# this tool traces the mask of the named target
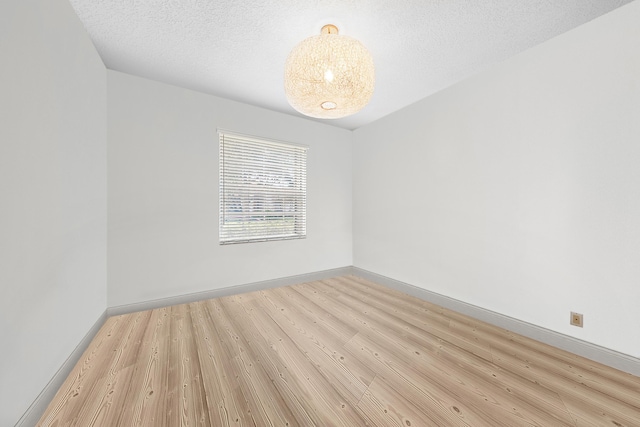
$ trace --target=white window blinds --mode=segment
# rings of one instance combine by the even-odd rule
[[[219,131],[220,173],[220,244],[224,244],[302,238],[306,237],[306,153],[308,147]]]

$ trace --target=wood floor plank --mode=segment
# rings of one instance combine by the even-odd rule
[[[572,415],[577,418],[586,417],[586,419],[597,420],[596,424],[632,426],[640,426],[640,410],[636,405],[630,405],[620,400],[592,389],[580,383],[559,375],[552,370],[546,370],[537,367],[535,362],[524,361],[508,353],[498,350],[494,350],[496,355],[495,360],[496,365],[504,369],[509,370],[557,392],[564,401]],[[636,402],[640,399],[640,395],[628,396]]]
[[[353,281],[347,281],[343,282],[336,280],[329,279],[321,282],[339,291],[342,299],[349,299],[348,304],[355,307],[360,307],[368,311],[382,322],[391,324],[397,320],[407,325],[410,325],[432,336],[446,341],[463,349],[491,361],[491,351],[489,345],[468,334],[461,333],[455,334],[450,331],[449,325],[441,325],[437,323],[426,321],[422,312],[420,314],[413,312],[403,305],[403,309],[391,308],[388,302],[384,302],[372,297],[365,292],[352,288]]]
[[[336,316],[322,304],[318,304],[316,300],[307,296],[300,292],[301,289],[307,289],[308,284],[302,284],[302,285],[280,288],[273,290],[274,293],[284,295],[289,304],[296,307],[315,322],[323,326],[331,335],[345,343],[349,341],[359,330],[355,324],[346,323]]]
[[[364,425],[363,420],[347,399],[339,394],[337,390],[296,345],[289,336],[270,319],[268,315],[261,310],[259,306],[251,305],[238,305],[233,297],[226,297],[223,303],[227,309],[243,326],[245,330],[257,331],[260,338],[250,343],[255,348],[261,348],[262,352],[269,361],[268,365],[271,369],[270,376],[276,379],[277,383],[286,383],[286,388],[292,391],[316,425],[328,426],[335,425]],[[337,424],[335,420],[343,420]]]
[[[486,425],[485,418],[479,417],[476,411],[439,383],[424,378],[421,372],[410,366],[399,366],[394,361],[379,355],[384,350],[378,343],[370,340],[359,334],[349,343],[345,346],[346,350],[365,361],[376,370],[378,376],[398,390],[402,390],[403,398],[415,406],[421,407],[436,417],[438,426],[463,426]]]
[[[87,400],[95,387],[104,387],[100,380],[104,376],[105,354],[110,354],[113,350],[123,339],[121,332],[129,325],[123,316],[110,317],[101,328],[85,351],[72,372],[67,378],[48,407],[47,416],[42,417],[38,425],[71,425],[80,407],[86,404]]]
[[[137,355],[128,391],[125,400],[117,406],[119,413],[118,424],[125,425],[142,425],[144,419],[158,426],[164,426],[166,407],[165,409],[166,397],[165,392],[167,386],[170,327],[170,308],[163,308],[153,311],[144,335],[140,349]]]
[[[569,421],[565,407],[558,394],[540,386],[534,384],[516,375],[511,374],[500,369],[488,361],[444,340],[440,341],[438,347],[429,347],[417,340],[408,340],[404,339],[402,347],[397,347],[393,355],[400,359],[404,358],[405,363],[418,364],[425,364],[432,369],[436,368],[468,374],[467,380],[471,379],[477,383],[482,383],[507,399],[518,398],[524,401],[535,401],[545,414],[554,414],[564,422]],[[378,341],[394,336],[390,334],[379,337],[363,331],[364,335]]]
[[[450,320],[449,327],[452,334],[471,340],[486,342],[490,347],[507,350],[513,346],[513,342],[519,343],[520,354],[526,358],[538,357],[541,362],[546,364],[544,369],[550,369],[558,376],[568,376],[572,380],[614,397],[636,407],[640,404],[640,379],[630,374],[615,370],[581,357],[496,327],[454,312],[434,306],[430,303],[418,299],[377,285],[360,278],[349,276],[345,283],[352,285],[359,285],[365,289],[370,285],[373,295],[391,295],[395,293],[394,301],[412,302],[420,306],[424,306],[446,314]]]
[[[558,358],[555,351],[550,354],[546,348],[530,348],[529,346],[515,347],[509,342],[475,329],[468,332],[475,334],[478,338],[489,343],[494,353],[498,351],[510,353],[524,362],[540,366],[543,369],[554,373],[554,378],[565,377],[571,382],[578,383],[640,409],[640,400],[636,397],[640,395],[640,384],[628,381],[634,377],[627,375],[619,376],[617,372],[610,370],[612,376],[604,375],[598,370],[594,371],[583,368],[585,363],[594,363],[589,361],[582,363],[569,363],[563,358]],[[468,325],[463,325],[456,321],[452,321],[451,326],[452,330],[469,329]]]
[[[249,406],[238,385],[233,383],[234,370],[220,343],[220,338],[213,327],[205,305],[201,303],[193,303],[188,306],[192,317],[196,351],[199,359],[202,372],[202,377],[208,379],[203,384],[206,397],[209,420],[213,425],[226,426],[245,426],[254,424],[250,412]]]
[[[383,426],[412,427],[410,426],[428,426],[445,425],[440,417],[434,416],[420,407],[416,406],[409,400],[404,397],[405,391],[397,391],[389,384],[384,381],[385,380],[377,376],[372,383],[358,405],[363,411],[372,424]]]
[[[567,426],[640,427],[640,378],[616,370],[355,276],[346,276],[108,318],[37,424],[44,427],[86,426],[271,426],[275,427],[314,426],[458,426],[462,427]]]
[[[251,410],[248,415],[256,421],[255,425],[291,426],[306,425],[312,425],[310,417],[300,403],[295,398],[295,394],[289,395],[287,389],[279,385],[269,373],[269,359],[260,346],[255,351],[249,344],[249,340],[257,340],[257,333],[242,334],[240,325],[225,311],[220,299],[207,301],[206,305],[213,325],[221,339],[221,343],[227,359],[230,363],[228,380],[239,384]],[[250,301],[252,297],[244,300]]]
[[[83,426],[96,426],[116,424],[120,412],[120,408],[125,400],[135,366],[135,356],[139,351],[144,333],[153,314],[149,312],[141,312],[133,316],[122,336],[121,342],[113,349],[108,358],[103,359],[103,367],[109,366],[105,369],[99,369],[102,373],[101,381],[102,387],[92,391],[91,395],[99,398],[88,396],[85,404],[79,409],[76,420],[70,425]]]
[[[185,323],[185,327],[182,333],[178,335],[178,342],[182,344],[178,347],[182,350],[182,358],[179,373],[180,382],[184,393],[181,397],[181,414],[182,412],[181,424],[189,426],[194,425],[199,425],[208,426],[212,424],[209,419],[207,403],[203,381],[203,373],[197,351],[194,332],[193,319],[191,315],[191,305],[187,305],[184,319]]]
[[[325,292],[322,284],[314,284],[314,288],[322,294],[323,302],[337,311],[351,316],[364,326],[360,332],[375,342],[381,342],[387,340],[392,343],[395,336],[401,336],[404,344],[397,347],[394,353],[396,357],[405,353],[409,354],[409,358],[404,360],[405,364],[412,365],[416,363],[414,354],[429,352],[433,355],[439,355],[443,346],[449,346],[452,350],[458,347],[442,339],[426,348],[424,346],[432,336],[426,333],[422,336],[408,325],[402,325],[395,329],[389,326],[395,323],[394,319],[386,317],[376,318],[376,309],[363,307],[351,300],[348,305],[362,307],[360,311],[356,310],[350,311],[347,306],[341,306],[334,292]],[[459,392],[466,396],[467,402],[476,399],[492,400],[497,406],[500,402],[513,400],[514,396],[508,387],[496,387],[490,385],[496,379],[490,375],[488,380],[474,373],[473,378],[466,377],[464,381],[459,380],[453,381],[440,375],[440,384],[449,381],[453,384],[465,383],[467,388],[460,388]],[[551,404],[542,407],[540,411],[533,410],[526,402],[520,402],[516,405],[511,405],[508,417],[512,416],[512,411],[523,412],[517,417],[524,417],[537,420],[558,423],[558,425],[566,425],[571,422],[570,416],[557,395],[553,395]],[[429,361],[432,375],[450,369],[460,370],[459,366],[447,366],[433,358]],[[522,422],[521,418],[505,421],[503,425],[510,425],[513,421]],[[547,416],[547,412],[551,412],[555,418]],[[483,387],[479,387],[473,383],[481,383]],[[469,352],[469,357],[474,356],[473,352]],[[432,382],[436,377],[430,376]],[[344,298],[344,294],[339,295]]]
[[[443,327],[447,327],[451,319],[437,311],[440,307],[431,305],[425,301],[416,298],[373,283],[354,276],[347,276],[332,281],[332,283],[342,285],[344,289],[351,289],[358,292],[361,297],[367,298],[368,301],[378,301],[382,303],[385,308],[392,310],[396,315],[410,314],[434,325],[438,325]]]
[[[339,394],[355,406],[360,400],[374,377],[375,373],[358,360],[349,357],[342,349],[344,343],[334,338],[321,327],[306,320],[302,314],[285,300],[281,299],[277,293],[262,293],[264,301],[254,300],[254,304],[258,310],[264,311],[269,317],[307,358],[311,361],[325,378],[337,389]]]
[[[423,394],[422,398],[427,400],[428,405],[435,411],[445,416],[439,425],[465,425],[461,420],[462,409],[465,405],[455,398],[449,395],[446,386],[441,386],[430,381],[419,381],[415,384],[414,379],[421,377],[420,373],[409,367],[406,372],[402,373],[396,368],[388,365],[378,357],[382,349],[375,345],[368,346],[362,345],[358,349],[364,352],[354,351],[359,338],[368,337],[370,343],[378,342],[381,337],[401,337],[406,339],[407,333],[402,327],[398,328],[391,327],[378,321],[370,316],[367,309],[362,310],[345,304],[338,300],[340,294],[326,288],[323,283],[315,282],[316,283],[297,286],[296,288],[339,316],[346,322],[356,325],[360,325],[360,333],[344,347],[354,355],[361,357],[371,366],[376,366],[376,371],[386,379],[399,380],[399,387],[418,388]],[[473,418],[473,411],[465,411],[466,416]],[[475,422],[482,422],[482,419],[476,419]]]

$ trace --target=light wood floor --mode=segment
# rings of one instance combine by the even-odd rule
[[[339,278],[187,304],[109,318],[48,408],[38,425],[45,426],[358,426],[365,425],[378,426],[640,426],[640,379],[350,275]]]

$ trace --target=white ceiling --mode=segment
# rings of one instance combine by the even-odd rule
[[[413,103],[520,52],[593,19],[632,0],[270,0],[70,0],[93,41],[107,68],[294,115],[300,115],[287,103],[283,88],[284,63],[290,50],[304,38],[318,34],[323,24],[332,23],[337,25],[341,33],[359,39],[371,51],[376,67],[376,87],[371,103],[356,115],[324,122],[348,129],[355,129]]]

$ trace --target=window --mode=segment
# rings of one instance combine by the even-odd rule
[[[225,244],[302,238],[306,238],[306,152],[308,147],[219,131],[220,173],[220,244]]]

